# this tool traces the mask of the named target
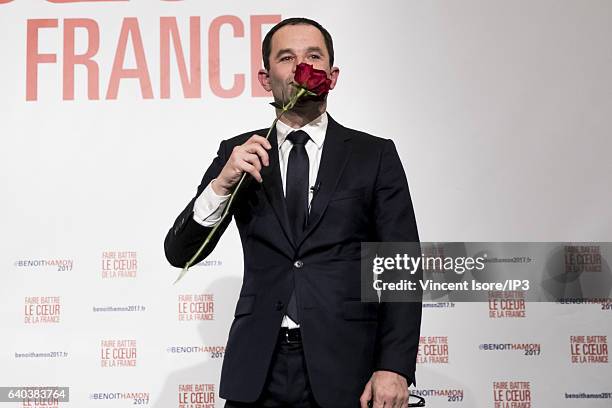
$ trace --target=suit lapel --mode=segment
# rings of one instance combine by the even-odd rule
[[[316,181],[315,186],[319,186],[319,190],[317,191],[312,199],[307,228],[299,239],[294,243],[297,249],[301,244],[316,227],[320,221],[328,205],[332,195],[336,189],[339,180],[350,155],[351,147],[350,136],[343,127],[333,120],[328,113],[328,125],[323,146],[323,150]]]
[[[272,147],[269,151],[269,155],[270,165],[267,167],[263,167],[261,174],[263,179],[263,187],[267,197],[280,223],[286,237],[294,249],[296,247],[293,239],[288,219],[288,215],[285,202],[279,163],[279,151],[275,127],[270,134],[269,141]]]

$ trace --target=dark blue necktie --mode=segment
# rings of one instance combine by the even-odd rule
[[[309,138],[308,134],[302,130],[298,130],[289,134],[286,138],[294,144],[289,155],[287,167],[286,182],[286,192],[285,196],[288,214],[293,233],[294,241],[297,242],[304,230],[308,212],[309,165],[309,161],[305,146]],[[294,322],[299,323],[298,311],[296,301],[295,288],[291,295],[287,310],[287,314]]]

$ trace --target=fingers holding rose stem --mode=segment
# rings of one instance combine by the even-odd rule
[[[246,171],[256,180],[261,183],[263,180],[260,173],[262,166],[269,166],[269,157],[266,150],[271,148],[271,145],[268,140],[258,135],[253,135],[247,142],[242,149],[244,153],[242,160],[239,159],[236,166],[240,172]]]
[[[212,182],[211,187],[216,194],[224,196],[230,194],[244,172],[248,173],[261,184],[263,180],[260,173],[263,166],[269,166],[269,158],[267,150],[271,149],[271,144],[263,137],[258,135],[254,135],[241,145],[235,146],[229,158],[218,177]]]

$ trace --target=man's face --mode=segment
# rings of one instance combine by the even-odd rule
[[[332,81],[330,89],[335,87],[339,71],[338,67],[330,67],[330,61],[329,56],[322,33],[314,26],[304,24],[284,26],[274,33],[271,43],[271,51],[269,57],[270,70],[259,70],[259,80],[266,91],[272,91],[275,101],[282,104],[286,103],[295,90],[292,84],[296,66],[303,62],[310,64],[316,69],[324,70]]]

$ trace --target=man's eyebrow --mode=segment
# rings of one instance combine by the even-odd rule
[[[283,54],[288,53],[293,53],[293,50],[289,48],[283,48],[285,49],[281,49],[276,53],[276,57],[277,57]]]
[[[309,47],[307,50],[307,52],[316,52],[323,53],[323,49],[317,46],[312,46],[314,47]]]

